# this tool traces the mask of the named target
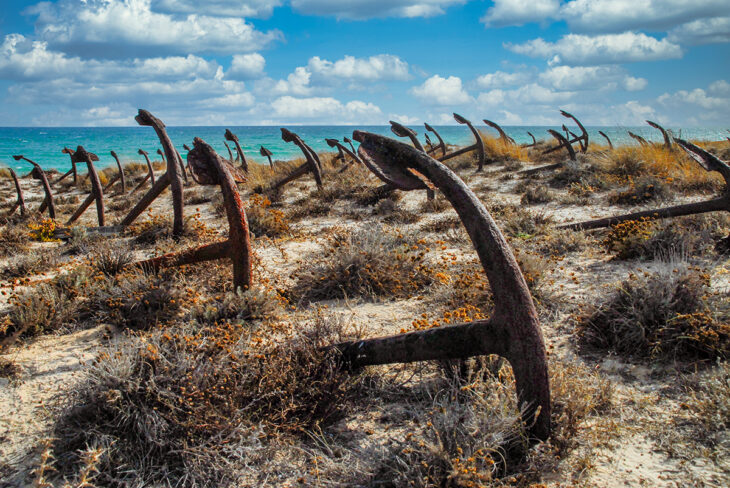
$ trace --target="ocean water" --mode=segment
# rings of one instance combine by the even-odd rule
[[[146,150],[152,160],[159,159],[156,150],[161,147],[153,129],[148,127],[81,128],[69,127],[41,128],[37,127],[7,128],[0,127],[0,167],[9,166],[24,175],[32,166],[24,161],[15,161],[11,156],[21,154],[41,165],[45,169],[55,169],[64,172],[71,168],[69,156],[60,152],[66,146],[75,150],[79,144],[100,157],[98,168],[116,164],[109,152],[115,150],[123,163],[144,160],[137,152],[139,148]],[[266,159],[259,154],[259,148],[263,145],[273,153],[273,159],[288,160],[302,156],[296,145],[282,141],[280,128],[276,126],[232,126],[228,128],[238,136],[247,159],[266,164]],[[395,137],[387,126],[292,126],[288,128],[295,132],[316,151],[333,151],[326,145],[325,138],[341,139],[346,136],[351,138],[353,130],[358,129]],[[167,127],[168,134],[178,150],[185,157],[184,144],[192,146],[193,137],[199,137],[211,145],[223,156],[227,158],[227,151],[223,143],[226,127]],[[597,132],[602,129],[612,140],[615,145],[636,144],[626,133],[630,130],[650,141],[663,142],[660,132],[648,126],[635,127],[587,127],[591,139],[605,145],[605,141]],[[730,135],[725,128],[685,128],[671,127],[673,134],[685,138],[701,140],[723,140]],[[472,134],[466,126],[451,125],[435,126],[447,144],[466,145],[473,143]],[[532,132],[537,139],[553,139],[546,131],[549,127],[525,126],[504,126],[504,130],[519,143],[532,142],[527,132]],[[423,142],[424,126],[412,126]],[[495,131],[485,126],[476,126],[479,130],[485,133],[496,135]],[[234,145],[229,143],[235,155]],[[576,133],[578,128],[570,128]]]

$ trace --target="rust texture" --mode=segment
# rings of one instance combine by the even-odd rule
[[[664,140],[664,147],[669,150],[671,150],[672,146],[671,138],[669,134],[663,127],[656,123],[646,119],[646,123],[652,127],[655,128],[661,132]]]
[[[482,170],[485,163],[485,149],[483,141],[480,134],[470,121],[458,114],[454,113],[453,116],[457,123],[467,125],[475,138],[475,143],[474,147],[477,151],[478,157],[478,171]],[[440,159],[443,161],[447,159],[447,156],[445,156]],[[456,153],[452,153],[451,158]]]
[[[15,155],[12,157],[16,160],[23,160],[33,165],[33,169],[30,174],[33,178],[41,181],[45,194],[45,198],[39,210],[40,214],[47,208],[51,219],[55,219],[55,206],[52,193],[51,188],[44,170],[36,163],[22,155]]]
[[[92,189],[89,195],[74,213],[67,222],[66,225],[70,225],[78,219],[93,202],[96,202],[98,225],[103,228],[104,224],[104,209],[103,190],[99,178],[92,161],[92,154],[87,152],[82,146],[78,146],[72,157],[75,163],[86,163],[88,169],[88,173]]]
[[[675,139],[676,143],[681,147],[707,171],[714,171],[719,173],[725,181],[725,188],[721,196],[710,200],[644,211],[560,226],[562,228],[576,230],[583,230],[607,227],[622,222],[631,220],[668,218],[717,211],[730,211],[730,165],[700,147],[681,139]]]
[[[250,235],[243,204],[237,189],[232,167],[215,152],[213,148],[197,137],[193,143],[194,147],[188,154],[188,162],[195,180],[203,185],[220,185],[229,226],[229,238],[225,241],[205,245],[179,252],[171,253],[144,261],[135,264],[146,269],[159,269],[165,267],[177,266],[227,258],[232,260],[234,288],[250,289],[252,271]]]
[[[25,215],[26,211],[24,196],[16,172],[12,168],[8,168],[10,173],[13,180],[17,195],[17,199],[16,202],[7,215],[12,215],[19,207],[20,211],[20,215]]]
[[[322,178],[321,167],[319,159],[314,151],[302,141],[299,136],[285,128],[281,128],[282,136],[282,140],[293,143],[299,147],[305,157],[306,162],[296,168],[288,175],[271,186],[272,190],[280,187],[300,177],[309,172],[313,174],[318,188],[322,189]]]
[[[570,142],[561,134],[559,132],[552,129],[548,129],[548,131],[554,138],[558,140],[559,143],[558,148],[563,148],[567,149],[571,161],[576,161],[576,155],[574,150]]]
[[[613,145],[611,139],[602,131],[598,131],[601,136],[605,138],[608,144],[609,148],[609,149],[613,149]]]
[[[118,168],[119,174],[119,180],[121,180],[122,189],[122,193],[126,193],[126,180],[124,172],[118,156],[115,151],[111,151],[110,154],[115,160]],[[111,188],[112,182],[110,182],[105,189]]]
[[[71,158],[71,162],[72,166],[70,170],[58,178],[55,183],[58,183],[73,173],[73,180],[74,184],[77,184],[77,171],[76,164],[73,159],[73,151],[70,149],[65,147],[61,152],[65,154],[69,154]]]
[[[442,138],[438,132],[429,124],[424,122],[424,126],[428,132],[432,132],[436,137],[439,142],[438,147],[441,151],[441,157],[447,156],[446,155],[446,146]]]
[[[523,414],[532,439],[547,439],[550,434],[550,392],[546,354],[539,321],[529,290],[509,245],[481,201],[455,173],[438,161],[408,145],[376,134],[356,131],[353,138],[361,143],[358,152],[367,166],[379,168],[375,176],[388,175],[386,182],[402,190],[408,190],[420,187],[423,183],[420,177],[426,178],[438,187],[453,206],[466,228],[494,293],[495,311],[490,319],[379,338],[334,345],[341,353],[345,364],[353,368],[370,365],[464,358],[481,355],[496,354],[503,356],[511,363],[516,382],[516,391],[520,404],[525,406]]]
[[[228,129],[226,129],[224,137],[225,139],[234,143],[236,148],[237,154],[237,160],[240,160],[241,166],[244,172],[248,173],[249,167],[244,153],[240,145],[238,136],[233,133]]]
[[[628,131],[629,136],[631,137],[635,140],[642,146],[648,146],[649,144],[644,138],[630,131]]]
[[[500,125],[494,122],[487,119],[483,119],[484,123],[490,127],[494,128],[498,132],[500,137],[504,143],[509,144],[515,144],[514,139],[507,135]]]
[[[139,148],[138,153],[138,154],[142,155],[144,158],[148,167],[148,174],[144,181],[148,180],[146,179],[151,179],[151,182],[154,187],[155,181],[155,177],[152,165],[147,152]]]
[[[238,161],[237,157],[235,160],[234,158],[229,145],[224,140],[224,144],[227,150],[229,157],[229,161],[234,162],[238,162]]]
[[[343,167],[339,169],[338,173],[341,173],[347,170],[353,163],[357,163],[362,164],[362,162],[355,152],[350,150],[335,139],[329,138],[325,140],[329,147],[336,148],[341,152],[350,157],[350,161],[346,163]]]
[[[582,123],[573,115],[563,110],[560,110],[561,115],[574,121],[581,131],[582,135],[573,137],[580,143],[582,152],[586,152],[589,144],[589,137],[588,133]]]
[[[527,133],[532,139],[532,143],[524,147],[531,147],[536,145],[537,143],[536,139],[532,133],[528,131]]]
[[[271,158],[272,154],[270,150],[269,150],[263,146],[260,146],[260,151],[261,156],[263,156],[267,158],[271,169],[273,169],[273,163]]]

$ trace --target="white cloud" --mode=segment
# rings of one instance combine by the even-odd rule
[[[645,88],[648,81],[642,78],[635,78],[627,75],[623,68],[613,65],[607,66],[580,66],[576,67],[566,66],[555,66],[540,74],[539,79],[545,85],[562,90],[610,90],[615,89],[619,86],[629,91],[636,91]]]
[[[626,32],[619,34],[611,34],[595,36],[589,36],[577,34],[569,34],[563,37],[556,42],[547,42],[541,38],[535,39],[522,44],[514,44],[506,43],[504,47],[513,52],[529,56],[548,59],[551,65],[561,64],[576,65],[591,65],[610,64],[680,58],[683,50],[677,45],[670,42],[666,39],[659,40],[641,33]]]
[[[679,26],[669,31],[668,37],[671,41],[694,45],[730,42],[730,17],[726,16],[693,21]]]
[[[730,84],[725,80],[719,80],[714,82],[709,85],[708,90],[711,94],[721,96],[730,96]]]
[[[151,6],[153,10],[158,12],[194,14],[203,12],[207,15],[212,16],[251,17],[270,17],[274,8],[282,4],[282,0],[207,0],[203,3],[198,0],[152,0]]]
[[[394,114],[390,114],[389,119],[405,125],[414,125],[420,122],[420,118],[406,115]]]
[[[28,9],[28,13],[37,15],[36,30],[39,37],[53,46],[62,45],[65,51],[89,56],[114,57],[147,56],[154,52],[167,54],[212,52],[225,54],[258,50],[282,37],[279,31],[260,32],[240,17],[217,17],[192,14],[182,17],[159,13],[151,10],[151,0],[61,0],[57,3],[43,2]]]
[[[582,32],[619,32],[638,29],[656,31],[666,30],[680,24],[704,18],[710,18],[730,13],[730,4],[725,0],[575,0],[564,3],[559,16],[568,23],[572,30]]]
[[[532,22],[540,22],[554,16],[558,13],[560,6],[560,0],[534,0],[530,1],[518,0],[494,0],[494,5],[489,8],[481,20],[487,27],[498,27],[510,25],[521,25]]]
[[[358,101],[352,101],[345,104],[332,97],[320,97],[298,98],[287,96],[277,98],[271,104],[274,114],[281,119],[310,119],[345,120],[356,120],[360,122],[364,120],[370,120],[381,115],[381,110],[375,104]]]
[[[239,54],[233,56],[230,69],[226,73],[226,75],[235,79],[249,79],[262,77],[264,73],[265,63],[265,58],[259,53]]]
[[[415,87],[410,90],[412,94],[429,104],[440,105],[458,105],[468,103],[471,99],[462,86],[462,82],[460,78],[452,75],[445,79],[438,75],[434,75],[426,80],[423,84]]]
[[[324,15],[359,20],[372,18],[399,17],[411,18],[418,17],[429,17],[445,13],[445,9],[450,6],[463,4],[468,0],[291,0],[292,7],[299,12],[306,15]]]
[[[397,56],[382,54],[366,58],[358,58],[347,55],[343,58],[334,62],[323,59],[317,56],[310,58],[307,67],[310,72],[322,78],[340,78],[355,81],[405,80],[410,80],[409,65]]]
[[[483,75],[477,78],[476,83],[479,87],[485,89],[496,88],[519,85],[528,82],[531,77],[530,74],[523,72],[518,72],[508,73],[501,71],[496,71],[496,72]]]
[[[280,80],[274,83],[273,89],[270,88],[271,80],[263,80],[257,84],[257,89],[263,93],[270,91],[274,94],[279,94],[308,95],[312,93],[313,89],[310,85],[311,74],[305,67],[297,67],[293,73],[289,74],[286,80]]]

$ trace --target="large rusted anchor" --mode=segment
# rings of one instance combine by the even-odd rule
[[[478,157],[478,171],[481,171],[485,162],[485,149],[483,141],[480,134],[470,121],[458,114],[454,113],[453,116],[458,123],[467,125],[475,138],[475,144],[462,148],[439,158],[439,161],[443,162],[463,154],[476,150]]]
[[[638,212],[583,222],[563,225],[558,228],[577,230],[583,230],[607,227],[626,221],[644,219],[655,219],[675,217],[717,211],[730,211],[730,165],[703,149],[691,143],[681,139],[674,140],[682,148],[707,171],[717,171],[725,181],[725,188],[721,196],[710,200]],[[726,239],[730,245],[730,238]]]
[[[628,131],[628,135],[638,142],[642,147],[647,146],[649,146],[649,143],[642,137],[630,131]]]
[[[296,168],[288,175],[271,185],[266,191],[273,191],[281,187],[286,184],[299,178],[310,172],[312,173],[318,188],[322,189],[322,171],[318,156],[310,147],[303,142],[299,136],[285,128],[281,128],[282,138],[285,142],[292,142],[300,148],[305,157],[305,162]]]
[[[656,123],[646,119],[646,123],[652,127],[660,131],[663,137],[664,141],[664,146],[666,150],[671,150],[672,146],[671,138],[669,134],[663,127]]]
[[[564,166],[564,162],[560,160],[560,162],[527,169],[520,171],[516,174],[523,176],[529,176],[546,171],[551,171],[560,168]],[[559,147],[564,147],[568,150],[571,161],[576,161],[576,155],[572,146],[566,138],[559,132],[549,128],[548,131],[558,141]]]
[[[530,132],[528,130],[527,133],[532,139],[532,143],[530,144],[524,145],[525,148],[533,147],[538,144],[537,143],[535,136]]]
[[[71,225],[76,221],[93,202],[96,202],[98,223],[100,227],[104,226],[104,211],[103,190],[99,178],[92,161],[99,159],[95,155],[86,151],[82,146],[78,146],[76,151],[73,153],[72,158],[75,163],[86,163],[88,170],[88,174],[92,189],[90,194],[81,204],[67,222],[66,225]]]
[[[436,137],[440,143],[431,151],[429,151],[429,154],[433,154],[437,148],[441,150],[441,157],[446,156],[446,146],[443,139],[437,131],[428,123],[424,123],[424,126],[428,132],[432,132]]]
[[[232,166],[217,154],[214,149],[199,138],[194,138],[194,147],[186,156],[194,178],[200,185],[220,185],[229,226],[229,240],[205,245],[182,251],[168,254],[136,263],[136,265],[145,269],[157,270],[161,268],[185,265],[228,258],[232,261],[234,288],[248,289],[251,285],[251,247],[249,230],[242,201],[238,192]]]
[[[433,360],[461,359],[481,355],[495,354],[506,358],[511,364],[516,383],[517,396],[522,407],[523,417],[531,438],[543,440],[550,436],[551,409],[550,392],[546,353],[538,317],[528,287],[508,244],[490,215],[479,199],[457,175],[443,164],[411,146],[376,134],[356,131],[352,137],[361,143],[358,152],[366,165],[380,178],[402,190],[410,190],[424,187],[422,177],[434,183],[451,203],[465,226],[481,262],[494,294],[495,311],[490,319],[385,337],[333,345],[340,352],[344,364],[354,369],[365,366]]]
[[[582,132],[580,136],[574,134],[569,131],[566,126],[563,126],[565,131],[568,133],[568,137],[564,137],[565,141],[559,141],[560,143],[556,146],[544,150],[542,154],[548,154],[558,150],[564,147],[570,151],[575,152],[572,148],[572,144],[579,143],[581,148],[581,152],[586,152],[588,147],[589,137],[588,133],[582,123],[573,115],[563,110],[560,110],[561,115],[565,117],[573,120]]]
[[[39,209],[39,213],[43,213],[47,208],[51,219],[55,219],[55,206],[52,191],[45,172],[38,164],[22,155],[14,155],[13,157],[16,161],[23,160],[33,165],[33,169],[30,174],[33,178],[41,181],[45,194],[45,198]]]
[[[76,164],[73,159],[73,151],[65,146],[61,152],[65,154],[69,154],[71,158],[71,162],[72,166],[71,169],[56,180],[55,183],[59,183],[69,175],[73,174],[73,182],[75,186],[77,183],[77,171]]]
[[[269,150],[263,146],[260,146],[259,154],[260,152],[261,156],[263,156],[267,158],[271,169],[273,169],[273,163],[271,158],[272,154],[270,150]]]
[[[164,123],[145,110],[140,109],[135,119],[139,125],[153,127],[164,149],[167,161],[167,172],[160,177],[145,195],[130,211],[120,224],[122,228],[131,225],[143,211],[169,186],[171,187],[173,210],[173,235],[178,236],[182,234],[184,225],[183,214],[183,186],[180,169],[181,163],[169,137],[166,132]]]
[[[338,174],[342,173],[351,167],[352,163],[357,163],[362,164],[362,162],[354,151],[352,151],[348,148],[342,144],[336,139],[330,138],[325,139],[325,140],[329,147],[337,148],[339,152],[343,154],[343,159],[345,155],[349,157],[350,161],[345,163],[342,168],[337,171]]]
[[[487,119],[483,119],[484,123],[490,127],[494,128],[499,134],[501,140],[506,144],[515,144],[514,139],[507,135],[505,131],[501,127],[501,126],[494,122]]]
[[[112,150],[110,152],[111,156],[115,159],[118,170],[118,174],[113,177],[107,184],[103,191],[106,191],[112,187],[116,182],[121,180],[122,189],[121,193],[123,194],[126,193],[126,180],[123,169],[121,165],[120,161],[116,152]]]
[[[406,127],[399,123],[390,120],[391,130],[397,137],[408,137],[412,142],[414,147],[425,154],[428,152],[423,147],[418,139],[416,132],[411,129]],[[426,183],[427,200],[435,200],[435,192],[432,184],[423,178],[424,185]]]
[[[237,161],[240,160],[241,166],[244,172],[248,173],[249,169],[247,161],[244,153],[240,145],[238,136],[233,133],[228,129],[226,129],[224,137],[225,139],[234,143],[237,153]]]
[[[156,181],[152,165],[149,159],[147,152],[142,149],[138,149],[138,154],[142,155],[145,159],[148,169],[148,174],[144,178],[132,191],[134,193],[141,188],[147,181],[151,179],[152,188],[154,186]]]
[[[613,145],[611,140],[608,135],[607,135],[602,131],[599,130],[598,132],[601,136],[605,138],[608,144],[609,148],[610,149],[612,150],[613,149]]]
[[[25,215],[26,212],[24,196],[16,173],[12,168],[8,168],[14,183],[17,195],[17,199],[16,202],[9,212],[8,216],[12,215],[19,207],[21,215]]]

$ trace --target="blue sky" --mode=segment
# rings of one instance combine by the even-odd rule
[[[647,118],[672,126],[730,126],[730,3],[726,0],[495,0],[122,0],[3,0],[0,28],[0,126],[98,126],[133,125],[136,108],[147,108],[171,125],[364,124],[383,124],[392,119],[407,123],[453,123],[452,111],[476,120],[488,118],[506,125],[551,125],[563,123],[557,108],[568,109],[590,125],[640,125]]]

